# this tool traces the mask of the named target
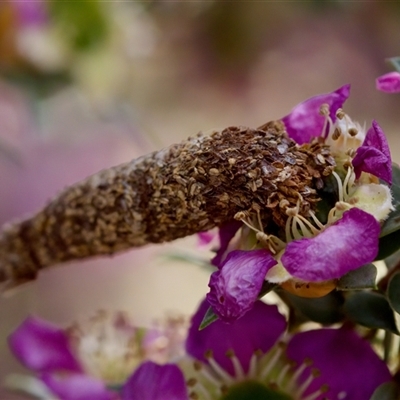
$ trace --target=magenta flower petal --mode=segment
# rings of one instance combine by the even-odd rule
[[[210,291],[207,295],[207,299],[214,311],[222,321],[228,322],[232,322],[243,316],[245,313],[251,309],[258,296],[266,274],[269,269],[277,263],[268,250],[263,250],[245,251],[234,251],[229,253],[220,270],[216,271],[211,275],[209,285]]]
[[[327,398],[334,399],[364,400],[369,399],[376,388],[381,384],[391,380],[391,375],[386,365],[372,349],[369,343],[358,336],[355,332],[345,329],[320,329],[296,334],[288,344],[287,353],[288,357],[299,364],[303,363],[306,358],[313,361],[311,368],[317,368],[321,375],[315,378],[305,393],[309,394],[315,392],[324,384],[328,385],[329,391],[318,397],[318,400]],[[310,366],[303,375],[304,380],[310,373]]]
[[[389,146],[384,133],[376,121],[372,121],[372,127],[368,130],[363,144],[357,149],[357,153],[352,162],[357,179],[363,171],[369,173],[381,179],[390,184],[392,183],[392,164]]]
[[[215,237],[215,233],[214,232],[206,231],[204,232],[199,232],[197,235],[199,243],[200,246],[204,246],[209,244],[214,238]]]
[[[350,90],[350,85],[344,85],[335,91],[330,93],[315,96],[310,98],[294,107],[290,114],[282,118],[289,136],[299,144],[307,143],[314,137],[320,136],[324,125],[325,117],[320,114],[320,108],[322,104],[328,104],[332,121],[336,121],[336,112],[343,104],[349,96]]]
[[[400,72],[394,71],[395,72],[390,72],[381,76],[376,79],[376,88],[381,91],[388,93],[399,93],[400,91]]]
[[[111,400],[116,399],[115,393],[109,391],[101,380],[82,374],[73,373],[63,374],[57,374],[47,373],[42,375],[41,379],[50,390],[61,400]]]
[[[46,5],[46,1],[39,0],[30,2],[26,1],[14,1],[12,2],[17,12],[17,16],[22,27],[37,26],[42,26],[47,24],[49,20],[48,11]]]
[[[378,239],[380,232],[380,225],[372,215],[356,208],[352,208],[344,213],[342,218],[313,238],[305,238],[291,242],[287,246],[282,258],[282,263],[289,273],[298,278],[307,282],[322,281],[339,278],[348,272],[374,260],[378,252]]]
[[[142,364],[129,379],[124,386],[122,392],[122,400],[188,400],[188,396],[184,377],[181,371],[176,365],[172,364],[159,365],[149,361]]]
[[[232,324],[226,324],[218,320],[200,331],[199,326],[206,312],[210,305],[205,299],[192,318],[187,340],[186,343],[186,350],[191,356],[206,363],[208,362],[204,355],[207,351],[212,350],[214,358],[221,366],[225,370],[234,376],[234,369],[231,361],[226,355],[227,350],[233,350],[245,371],[248,371],[250,359],[256,350],[260,350],[265,353],[269,351],[286,329],[286,323],[285,319],[278,311],[277,307],[272,305],[268,305],[260,301],[255,302],[251,310],[240,319]]]
[[[69,346],[68,339],[63,330],[48,322],[35,317],[28,317],[9,337],[9,344],[10,348],[16,357],[28,368],[38,372],[50,372],[56,370],[64,370],[77,372],[81,372],[81,368],[77,360],[72,353]]]
[[[240,221],[233,220],[220,227],[218,233],[220,242],[220,246],[214,258],[211,260],[211,264],[220,268],[223,262],[226,251],[231,240],[239,229],[244,224]]]

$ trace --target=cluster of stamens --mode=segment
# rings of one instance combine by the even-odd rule
[[[71,343],[75,349],[84,368],[87,371],[93,376],[100,378],[110,385],[117,385],[122,384],[141,361],[142,357],[139,340],[138,330],[130,323],[125,314],[121,313],[114,314],[103,311],[99,311],[97,315],[83,323],[77,323],[71,327],[68,331]]]
[[[303,238],[303,237],[310,238],[318,234],[324,229],[324,225],[319,221],[315,214],[311,209],[309,212],[310,217],[312,220],[312,222],[303,216],[299,214],[299,208],[300,200],[296,207],[286,209],[286,213],[288,216],[286,223],[285,231],[286,241],[288,243],[293,240],[297,240]]]
[[[336,180],[338,189],[338,200],[335,205],[330,211],[328,215],[328,223],[331,224],[337,220],[341,216],[343,212],[351,208],[356,201],[356,199],[351,199],[351,190],[354,186],[355,182],[355,174],[352,166],[348,165],[347,173],[343,181],[338,174],[334,170],[332,174]]]
[[[330,113],[329,105],[323,104],[320,109],[320,114],[325,117],[324,125],[320,136],[325,140],[326,144],[331,145],[331,149],[336,161],[338,161],[345,156],[343,161],[349,162],[354,156],[356,149],[361,145],[365,137],[365,128],[363,128],[357,123],[351,120],[351,119],[342,109],[338,109],[335,114],[336,119],[333,123]]]
[[[338,194],[338,200],[335,205],[330,211],[327,220],[327,225],[330,225],[338,220],[345,211],[351,208],[356,200],[351,198],[351,188],[354,186],[356,177],[350,160],[354,157],[357,147],[363,142],[365,135],[364,130],[347,115],[342,109],[338,109],[336,113],[336,119],[333,123],[329,110],[329,105],[323,104],[320,109],[320,113],[325,117],[325,121],[322,131],[321,136],[326,142],[330,142],[333,153],[337,162],[337,170],[344,170],[346,174],[342,182],[342,180],[337,172],[333,171],[332,175],[337,180]],[[245,212],[240,212],[235,215],[235,219],[242,221],[250,230],[255,232],[256,239],[274,255],[276,255],[285,248],[286,243],[303,238],[309,238],[313,237],[322,231],[326,227],[318,219],[312,209],[308,213],[308,218],[300,214],[300,205],[302,201],[299,193],[299,200],[296,207],[286,208],[286,215],[288,216],[285,227],[285,242],[276,236],[265,233],[263,227],[259,211],[257,211],[255,216]]]
[[[226,355],[231,361],[234,373],[230,374],[214,359],[212,351],[206,352],[205,356],[207,364],[202,363],[198,361],[194,361],[193,365],[195,377],[189,378],[186,383],[189,389],[189,398],[196,400],[211,400],[218,399],[235,389],[234,387],[244,382],[252,382],[261,384],[271,391],[284,394],[295,400],[314,400],[330,389],[327,385],[323,385],[317,390],[309,394],[305,394],[311,384],[320,374],[319,369],[311,368],[312,360],[306,359],[298,366],[293,362],[287,359],[285,355],[286,344],[282,342],[278,342],[268,353],[264,354],[260,350],[254,351],[249,363],[248,373],[244,371],[240,361],[233,350],[229,350]]]
[[[67,330],[70,342],[78,356],[81,363],[86,372],[104,381],[108,386],[113,388],[121,386],[143,361],[148,360],[162,364],[173,360],[183,355],[183,344],[187,329],[187,319],[179,315],[166,317],[158,322],[158,326],[147,328],[135,326],[126,314],[119,312],[115,313],[103,311],[99,311],[95,316],[88,320],[80,323],[76,323]]]
[[[256,222],[254,219],[249,213],[241,211],[235,214],[234,218],[243,222],[243,224],[249,228],[250,230],[255,232],[256,237],[257,241],[267,248],[270,252],[274,255],[278,253],[285,247],[285,242],[284,242],[276,236],[265,233],[261,219],[260,212],[256,209]],[[254,247],[257,245],[255,243]]]

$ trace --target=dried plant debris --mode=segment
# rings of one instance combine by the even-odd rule
[[[264,226],[271,222],[283,228],[286,221],[286,208],[298,206],[302,215],[307,216],[310,209],[314,209],[318,198],[317,190],[323,187],[323,178],[331,174],[334,164],[329,148],[316,140],[310,144],[299,146],[289,138],[280,122],[270,122],[257,129],[242,127],[230,127],[207,136],[200,134],[183,142],[98,173],[66,189],[57,196],[42,210],[31,218],[5,226],[0,237],[0,282],[8,282],[14,285],[35,278],[39,269],[62,262],[99,255],[110,254],[151,243],[162,243],[216,227],[232,220],[239,211],[250,213],[259,212]]]

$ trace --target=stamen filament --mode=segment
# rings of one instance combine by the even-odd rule
[[[318,398],[321,394],[325,393],[325,392],[322,388],[317,391],[311,394],[306,397],[301,398],[301,400],[314,400]]]
[[[354,173],[353,172],[352,168],[349,165],[348,170],[346,176],[343,183],[344,197],[344,199],[347,199],[349,197],[349,193],[348,192],[350,179]]]
[[[210,394],[210,392],[201,382],[197,381],[195,387],[196,391],[202,392],[201,393],[201,398],[204,398],[204,400],[212,400],[212,398]]]
[[[259,230],[249,223],[246,219],[242,218],[240,220],[249,228],[254,231],[258,232]]]
[[[293,218],[291,215],[287,220],[286,222],[285,229],[286,242],[288,243],[292,241],[293,239],[291,232],[291,225]]]
[[[217,363],[213,357],[210,357],[206,359],[208,360],[208,361],[213,370],[219,375],[222,381],[228,385],[231,384],[232,384],[236,381]]]
[[[239,360],[236,356],[233,351],[228,351],[228,353],[227,355],[230,359],[233,365],[235,373],[235,378],[237,378],[241,380],[245,377],[245,374],[242,366]]]
[[[327,104],[322,104],[320,108],[320,114],[324,116],[325,116],[324,124],[322,130],[321,135],[319,135],[325,139],[326,139],[329,134],[331,128],[333,124],[333,122],[329,114],[329,105]]]
[[[206,380],[212,383],[213,385],[218,386],[220,385],[220,381],[210,373],[209,368],[208,370],[207,366],[201,365],[199,369],[197,370],[199,374],[203,376],[205,379]]]
[[[297,391],[297,395],[301,400],[302,396],[309,386],[314,379],[315,377],[313,371],[311,371],[308,377],[300,386]]]
[[[309,366],[306,362],[304,362],[298,367],[288,382],[288,387],[289,391],[291,391],[296,387],[297,381],[306,368]]]
[[[304,217],[300,215],[299,215],[296,217],[303,222],[305,224],[306,224],[311,231],[312,235],[315,235],[319,233],[319,230],[309,221]]]
[[[343,185],[341,179],[338,174],[334,171],[333,170],[332,174],[335,178],[337,182],[338,188],[338,192],[339,201],[343,201]]]
[[[255,377],[257,372],[258,354],[256,351],[252,356],[250,360],[249,366],[249,370],[247,375],[249,378],[253,378]]]
[[[282,368],[276,380],[277,385],[280,386],[282,385],[283,380],[285,377],[290,368],[291,367],[289,363]]]
[[[313,235],[311,231],[307,228],[305,224],[300,217],[301,216],[296,216],[297,220],[296,221],[300,229],[302,234],[303,234],[303,237],[307,237],[309,238],[313,237]]]
[[[320,230],[324,229],[324,226],[319,220],[316,216],[314,212],[311,210],[310,209],[309,213],[314,222]]]
[[[295,240],[298,240],[302,238],[301,234],[298,232],[297,225],[297,220],[295,216],[292,221],[292,235]]]
[[[282,354],[283,352],[283,346],[279,344],[276,346],[276,350],[275,352],[272,356],[271,358],[263,369],[260,373],[260,379],[263,380],[266,378],[271,371],[277,361]]]

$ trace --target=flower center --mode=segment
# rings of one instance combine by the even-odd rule
[[[187,320],[179,316],[171,316],[160,321],[159,326],[152,328],[145,328],[134,326],[123,312],[111,313],[102,311],[85,323],[76,324],[68,330],[70,341],[75,350],[84,369],[87,373],[104,381],[108,386],[117,387],[123,384],[143,360],[151,360],[163,364],[183,354],[183,343],[186,333]]]
[[[143,335],[143,332],[131,325],[126,317],[123,313],[114,314],[100,311],[97,315],[84,323],[74,325],[69,331],[70,340],[75,348],[81,362],[85,370],[91,375],[99,378],[111,385],[117,385],[122,384],[141,361],[143,356],[140,346],[140,339]]]
[[[278,253],[284,248],[286,244],[280,239],[274,235],[269,235],[264,232],[260,214],[259,210],[256,210],[256,214],[257,218],[252,217],[247,213],[242,211],[235,214],[234,218],[243,222],[251,231],[255,232],[256,241],[260,243],[270,251],[274,255]],[[257,246],[257,242],[253,245],[253,249]]]
[[[206,353],[207,365],[195,360],[192,370],[188,373],[187,368],[183,367],[185,373],[192,376],[187,380],[190,399],[199,400],[243,400],[247,399],[296,400],[315,400],[329,388],[325,385],[310,394],[305,394],[310,385],[319,374],[319,370],[307,368],[313,363],[307,359],[299,367],[285,357],[286,344],[278,343],[268,352],[264,354],[260,351],[255,351],[251,358],[247,373],[244,369],[240,361],[232,349],[226,355],[232,364],[233,374],[228,373],[214,358],[211,351]]]
[[[306,218],[299,214],[299,206],[294,207],[286,209],[286,213],[288,216],[286,223],[285,231],[286,241],[288,243],[294,240],[302,239],[303,237],[310,238],[316,235],[324,229],[324,226],[317,218],[312,210],[309,211],[310,219],[311,217],[312,222]]]
[[[262,384],[258,382],[251,381],[247,381],[239,384],[230,388],[227,394],[222,396],[220,400],[266,400],[264,399],[273,400],[291,400],[291,397],[283,393],[280,393],[275,390],[267,388]]]

